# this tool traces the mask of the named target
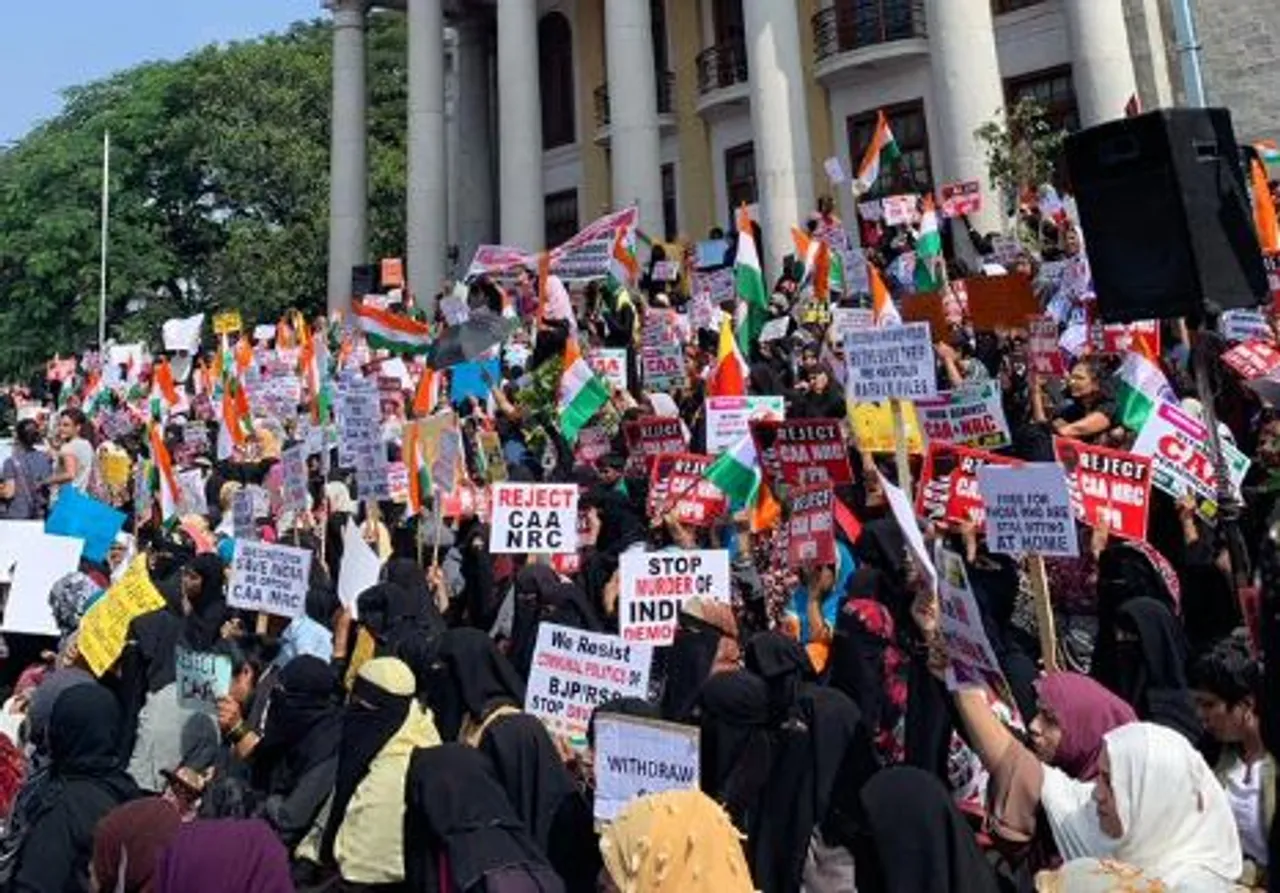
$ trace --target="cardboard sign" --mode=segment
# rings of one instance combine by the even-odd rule
[[[670,552],[625,552],[620,558],[620,591],[619,612],[621,637],[628,642],[645,642],[659,646],[672,644],[678,624],[679,609],[684,599],[695,596],[726,603],[730,601],[729,557],[726,549]]]
[[[299,512],[310,509],[311,499],[308,487],[308,476],[305,444],[298,444],[282,451],[280,460],[283,474],[282,505],[285,510]]]
[[[1151,481],[1151,458],[1096,446],[1070,439],[1054,437],[1055,457],[1065,472],[1075,515],[1082,522],[1094,527],[1105,523],[1112,534],[1129,539],[1146,540]]]
[[[1030,277],[1020,272],[1000,276],[976,277],[963,280],[963,284],[968,297],[969,316],[975,329],[987,331],[1025,327],[1029,319],[1040,317],[1041,307],[1033,291]]]
[[[938,443],[931,444],[923,466],[917,502],[917,512],[927,520],[943,520],[960,523],[971,522],[981,527],[985,522],[985,507],[977,482],[978,470],[987,465],[1020,466],[1020,461],[984,451]]]
[[[831,485],[792,489],[788,494],[789,516],[787,524],[788,542],[788,555],[791,566],[836,564],[836,551],[834,525],[835,495]]]
[[[888,401],[875,403],[848,403],[848,416],[854,439],[861,450],[870,453],[890,453],[895,451],[896,443],[891,405]],[[913,403],[901,403],[908,453],[917,455],[925,453],[924,440]]]
[[[111,506],[90,497],[72,487],[63,487],[45,523],[45,533],[53,535],[81,538],[84,542],[83,557],[94,562],[104,562],[111,546],[126,520],[126,515]]]
[[[857,402],[872,402],[896,398],[910,400],[931,397],[937,393],[934,353],[928,324],[910,323],[905,325],[850,332],[845,341],[846,363],[846,388],[849,398]]]
[[[1003,679],[1002,669],[986,634],[980,610],[969,583],[964,558],[949,549],[939,548],[935,554],[938,572],[939,628],[949,659],[945,682],[949,690],[956,691],[963,687],[978,684],[991,686],[993,679]],[[998,685],[992,687],[1000,691],[1004,686]]]
[[[919,204],[919,197],[914,194],[885,196],[881,201],[881,208],[884,222],[890,226],[912,225],[919,220],[918,208]]]
[[[608,382],[616,390],[627,390],[628,382],[627,350],[623,349],[596,348],[590,351],[587,358],[590,366],[596,374]]]
[[[290,546],[236,539],[233,563],[227,598],[228,605],[234,608],[262,612],[290,618],[300,616],[304,611],[309,582],[312,554],[310,550]]]
[[[233,527],[233,535],[235,539],[247,539],[251,540],[257,538],[257,528],[254,522],[253,497],[251,493],[244,489],[240,489],[234,495],[232,503]]]
[[[695,297],[705,295],[709,300],[713,308],[724,302],[734,300],[736,293],[736,287],[734,273],[731,267],[703,272],[696,272],[692,279],[692,291]],[[704,325],[703,328],[715,328],[715,325]],[[723,246],[724,243],[718,241],[714,244]]]
[[[1153,458],[1152,482],[1159,489],[1177,499],[1190,492],[1195,498],[1199,515],[1209,521],[1215,521],[1217,513],[1217,475],[1211,450],[1209,430],[1200,422],[1173,404],[1161,403],[1149,417],[1132,446],[1132,453]],[[1224,437],[1220,442],[1227,463],[1232,486],[1238,490],[1251,461]]]
[[[124,649],[128,628],[133,619],[141,615],[165,607],[165,599],[152,582],[147,569],[146,555],[139,555],[132,561],[123,575],[83,616],[79,630],[78,648],[92,672],[99,678],[110,669]]]
[[[622,697],[647,698],[653,649],[647,644],[625,642],[616,636],[570,628],[543,621],[540,625],[526,691],[525,711],[538,717],[553,735],[568,738],[585,736],[595,706]]]
[[[853,479],[841,425],[836,420],[820,419],[752,422],[751,431],[763,469],[774,480],[792,486],[829,485],[834,486],[851,483]]]
[[[1041,376],[1052,377],[1061,377],[1067,374],[1066,362],[1059,344],[1058,326],[1055,320],[1047,318],[1039,318],[1028,321],[1028,355],[1032,369]]]
[[[981,182],[975,180],[942,185],[939,190],[940,208],[943,216],[950,218],[980,213],[982,206],[982,197]]]
[[[542,554],[575,553],[578,547],[577,526],[579,492],[577,484],[541,484],[501,483],[492,485],[492,512],[489,549],[491,554]]]
[[[612,821],[632,800],[651,794],[684,789],[698,789],[700,774],[700,731],[698,727],[679,725],[646,718],[607,713],[597,716],[594,725],[595,774],[594,819],[603,822]]]
[[[880,484],[890,508],[892,516],[903,534],[910,555],[915,561],[918,568],[928,581],[930,590],[936,589],[937,573],[924,542],[920,527],[908,496],[904,491],[880,474]]]
[[[664,454],[653,459],[648,496],[648,516],[653,520],[672,513],[681,524],[697,527],[713,526],[728,510],[727,498],[715,485],[705,479],[705,474],[715,460],[711,456],[695,454]]]
[[[687,440],[684,427],[679,419],[651,416],[623,424],[623,429],[628,451],[628,473],[633,475],[647,470],[651,459],[656,456],[669,453],[683,453],[687,448]]]
[[[824,160],[823,165],[824,169],[829,181],[833,185],[838,185],[846,181],[846,175],[841,160],[835,155]]]
[[[239,311],[225,311],[214,315],[212,324],[214,333],[219,336],[233,334],[243,330],[243,322]]]
[[[846,335],[850,332],[874,328],[874,311],[868,308],[856,308],[834,307],[831,311],[831,323],[830,332],[837,345],[843,345]]]
[[[1112,324],[1092,323],[1089,328],[1090,343],[1093,349],[1105,353],[1123,354],[1129,351],[1134,351],[1148,357],[1160,357],[1161,344],[1159,322],[1155,320],[1144,320],[1126,324]]]
[[[1221,361],[1245,381],[1256,379],[1270,374],[1280,367],[1280,350],[1270,343],[1263,341],[1251,341],[1237,345],[1221,355]]]
[[[781,396],[761,396],[753,395],[742,397],[709,397],[706,402],[706,448],[709,453],[716,454],[729,449],[749,434],[751,423],[767,420],[782,421],[785,417],[785,398]]]
[[[217,715],[217,700],[228,696],[233,669],[230,657],[225,655],[191,651],[180,647],[175,651],[177,691],[179,703],[182,707]]]
[[[641,356],[641,375],[647,389],[659,391],[673,391],[684,387],[687,382],[683,344],[680,339],[674,312],[650,312],[646,317],[642,335]]]
[[[1234,309],[1223,311],[1219,318],[1218,326],[1221,333],[1226,340],[1241,343],[1253,341],[1264,341],[1273,344],[1275,339],[1273,330],[1262,310]]]
[[[985,466],[978,471],[979,490],[986,505],[986,534],[988,547],[992,552],[1014,555],[1037,555],[1078,557],[1079,549],[1069,491],[1062,467],[1054,463],[1030,463],[1019,467]]]
[[[998,383],[989,381],[941,393],[934,400],[917,400],[915,405],[921,426],[930,443],[940,441],[982,449],[999,449],[1010,445],[1012,441],[1009,427],[1003,408],[1002,394]]]

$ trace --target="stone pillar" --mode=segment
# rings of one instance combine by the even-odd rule
[[[447,167],[444,84],[444,39],[441,0],[408,0],[408,121],[407,134],[408,154],[407,177],[407,276],[410,292],[419,306],[431,309],[445,270],[447,243]]]
[[[798,224],[815,204],[805,87],[809,74],[801,59],[796,3],[773,0],[743,0],[749,73],[751,110],[757,180],[759,186],[766,285],[771,285],[782,270],[781,260],[792,251],[791,227]]]
[[[940,183],[977,180],[983,184],[983,210],[973,221],[980,231],[999,230],[1001,202],[988,177],[984,146],[974,136],[974,132],[985,123],[1004,114],[1004,94],[997,55],[990,0],[927,0],[927,14],[933,94],[933,114],[939,132],[931,134],[935,152],[934,161]]]
[[[649,0],[605,0],[607,73],[610,113],[610,145],[612,157],[612,192],[615,209],[635,203],[639,208],[639,226],[649,233],[660,234],[664,231],[662,202],[657,94]]]
[[[328,278],[327,309],[346,311],[351,303],[352,267],[367,262],[367,194],[365,0],[327,0],[333,15],[333,44]]]
[[[1094,0],[1065,0],[1064,4],[1072,53],[1073,77],[1082,126],[1089,127],[1124,116],[1125,106],[1137,90],[1123,6],[1120,2],[1098,2]]]
[[[450,162],[457,175],[451,183],[457,223],[454,238],[459,250],[457,270],[465,271],[478,245],[498,241],[494,220],[493,167],[493,140],[491,136],[489,57],[488,31],[483,22],[468,20],[458,23],[456,53],[456,97],[454,111],[457,134],[457,151]]]
[[[543,247],[545,228],[540,91],[537,32],[538,28],[537,0],[504,0],[497,4],[497,64],[499,115],[499,189],[501,212],[501,239],[504,244],[536,251]]]

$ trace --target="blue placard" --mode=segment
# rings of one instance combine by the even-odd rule
[[[496,358],[482,362],[472,361],[450,367],[450,401],[455,404],[465,401],[470,396],[482,401],[487,400],[492,388],[492,384],[500,379],[500,360]]]
[[[81,538],[85,542],[81,557],[94,562],[105,562],[110,546],[126,521],[126,515],[112,507],[86,495],[68,485],[63,485],[53,509],[46,521],[45,531],[49,534]]]

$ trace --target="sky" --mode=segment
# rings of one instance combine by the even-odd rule
[[[324,16],[321,0],[0,0],[4,8],[4,22],[0,29],[0,145],[19,139],[40,121],[56,116],[62,107],[61,90],[101,78],[148,60],[176,59],[210,43],[250,38],[286,28],[291,22]]]

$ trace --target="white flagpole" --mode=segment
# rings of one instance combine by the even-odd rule
[[[108,243],[110,155],[110,144],[109,131],[104,130],[102,176],[100,237],[100,284],[98,342],[100,352],[105,350]]]

